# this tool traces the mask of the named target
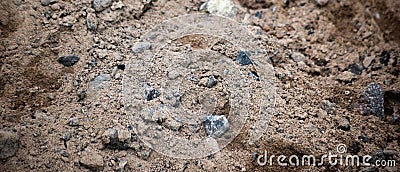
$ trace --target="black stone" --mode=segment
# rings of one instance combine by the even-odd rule
[[[367,136],[363,135],[360,135],[358,138],[360,141],[365,142],[365,143],[370,141],[370,140]]]
[[[351,64],[350,64],[348,68],[349,68],[350,72],[351,72],[357,75],[361,75],[363,70],[363,66],[359,64],[355,63]]]
[[[117,69],[124,70],[125,70],[125,65],[123,64],[119,64],[118,66],[117,64]]]
[[[67,67],[73,66],[74,65],[78,62],[80,58],[79,57],[74,55],[69,55],[71,56],[63,56],[59,58],[58,57],[58,62],[63,65]]]
[[[250,53],[243,51],[239,51],[237,56],[236,61],[242,65],[248,65],[252,64],[252,62],[250,58]]]
[[[383,51],[382,52],[380,56],[380,63],[385,65],[386,66],[387,66],[390,59],[390,52],[385,50]]]
[[[146,91],[145,96],[146,96],[146,100],[149,101],[150,101],[160,96],[161,95],[157,90],[153,89]]]

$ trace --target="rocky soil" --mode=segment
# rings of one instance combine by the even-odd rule
[[[64,0],[2,0],[0,6],[0,170],[5,171],[221,171],[280,171],[284,170],[325,171],[398,171],[397,167],[313,166],[294,167],[266,166],[257,165],[257,157],[267,150],[269,154],[284,155],[314,155],[319,157],[330,152],[336,152],[337,145],[341,143],[347,146],[346,154],[357,155],[371,155],[373,160],[395,160],[400,164],[400,123],[399,118],[400,98],[399,59],[400,47],[400,2],[396,0],[239,0],[184,0],[180,1],[158,0]],[[136,44],[146,33],[165,20],[182,15],[196,13],[209,13],[226,16],[238,22],[252,33],[267,51],[266,59],[274,66],[274,82],[276,90],[275,111],[270,117],[265,133],[257,142],[250,144],[244,140],[250,125],[245,125],[242,132],[221,151],[203,158],[188,160],[168,157],[151,149],[138,138],[124,103],[123,80],[129,74],[126,69],[137,51],[147,46]],[[202,48],[201,38],[189,37],[181,39],[179,44]],[[201,87],[208,89],[219,85],[208,74]],[[146,96],[149,101],[160,97],[156,91],[148,90]],[[259,107],[263,102],[252,101],[252,106]],[[227,112],[224,102],[219,112]],[[212,133],[219,129],[207,128]],[[239,63],[248,63],[245,59]],[[172,127],[180,127],[173,123]]]

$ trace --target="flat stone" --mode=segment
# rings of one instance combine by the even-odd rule
[[[98,171],[103,169],[104,165],[103,157],[97,153],[89,153],[85,155],[83,155],[81,156],[80,161],[79,161],[82,166],[91,170]]]
[[[73,55],[68,55],[70,56],[65,56],[59,57],[57,61],[61,64],[67,67],[69,67],[74,65],[81,59],[77,56]]]
[[[97,13],[98,12],[99,12],[104,10],[110,6],[112,5],[112,0],[94,0],[93,3],[93,7]]]

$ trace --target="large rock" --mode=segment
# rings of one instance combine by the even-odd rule
[[[19,147],[19,136],[16,134],[11,132],[1,131],[0,132],[0,159],[3,160],[4,160],[15,155]]]

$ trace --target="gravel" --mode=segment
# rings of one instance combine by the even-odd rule
[[[146,100],[149,101],[150,101],[160,96],[161,95],[160,92],[153,88],[149,87],[148,87],[145,92],[145,96],[144,94]]]

